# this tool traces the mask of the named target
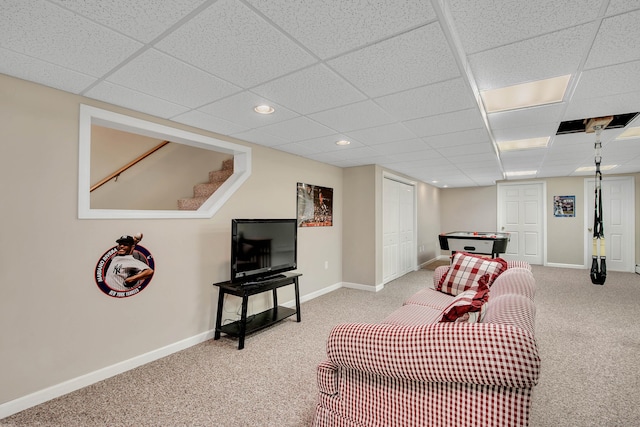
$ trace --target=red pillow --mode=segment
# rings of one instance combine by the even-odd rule
[[[487,302],[489,298],[489,289],[487,281],[490,275],[486,274],[480,278],[477,290],[468,290],[457,295],[450,305],[444,310],[441,322],[459,322],[476,323],[480,322],[484,316]]]
[[[493,282],[501,273],[507,269],[507,262],[503,259],[499,258],[489,259],[463,252],[457,252],[454,257],[450,266],[447,272],[440,280],[436,288],[436,290],[455,296],[467,290],[478,290],[478,280],[487,273],[488,275],[487,286],[490,287]]]

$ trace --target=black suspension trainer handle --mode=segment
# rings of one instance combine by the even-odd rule
[[[600,164],[596,161],[596,182],[594,202],[594,218],[593,241],[592,263],[590,276],[593,284],[600,285],[604,285],[606,278],[606,256],[604,232],[602,218],[602,202],[601,191],[602,175],[599,168]]]

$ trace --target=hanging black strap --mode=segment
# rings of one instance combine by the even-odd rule
[[[592,257],[592,264],[590,276],[593,284],[600,285],[604,285],[606,278],[606,262],[605,239],[602,216],[602,175],[600,169],[601,158],[600,151],[601,146],[599,136],[599,131],[596,143],[596,156],[595,160],[596,172],[594,206],[593,246]]]

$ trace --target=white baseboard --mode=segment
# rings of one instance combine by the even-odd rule
[[[205,332],[169,345],[132,358],[98,370],[47,388],[8,402],[0,405],[0,419],[4,418],[29,408],[85,387],[148,363],[162,358],[179,351],[213,338],[214,330]]]
[[[375,286],[376,287],[372,286],[355,283],[349,282],[343,282],[341,287],[345,287],[347,288],[367,291],[372,292],[377,292],[381,291],[384,287],[383,283]]]
[[[132,358],[64,382],[16,399],[0,405],[0,420],[24,410],[106,379],[167,356],[213,338],[215,332],[211,330],[166,346]],[[344,285],[339,283],[306,295],[300,298],[301,303],[308,301],[338,289]],[[295,307],[295,299],[281,304],[288,307]],[[371,290],[371,287],[360,285],[362,289]]]
[[[585,269],[584,265],[569,264],[555,263],[548,263],[544,266],[551,267],[563,268],[580,269]]]

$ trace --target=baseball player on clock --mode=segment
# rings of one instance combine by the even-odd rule
[[[134,237],[126,235],[121,237],[116,240],[118,250],[111,260],[107,272],[105,279],[106,284],[115,291],[126,291],[131,289],[138,285],[143,280],[153,275],[154,271],[145,263],[133,257],[133,252],[135,247],[136,241]]]

